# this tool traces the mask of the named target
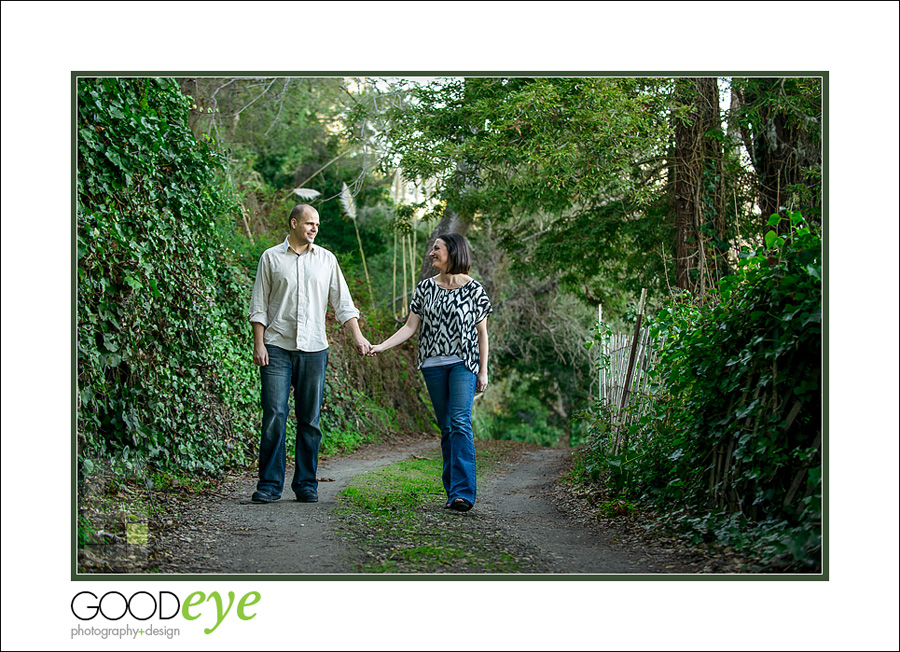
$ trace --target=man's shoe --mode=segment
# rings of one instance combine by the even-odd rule
[[[261,504],[265,504],[273,502],[279,500],[281,496],[276,496],[272,494],[265,492],[261,491],[257,491],[252,494],[251,501],[252,503]]]
[[[311,491],[301,491],[295,492],[296,500],[297,502],[312,503],[318,502],[317,492],[309,490]]]

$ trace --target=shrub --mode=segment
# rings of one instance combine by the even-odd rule
[[[655,377],[662,390],[649,413],[631,426],[630,448],[613,456],[606,445],[613,427],[610,415],[596,409],[589,419],[593,437],[586,468],[605,477],[618,488],[669,512],[669,521],[689,530],[695,540],[713,541],[754,551],[776,568],[817,568],[821,549],[821,241],[794,212],[791,233],[783,238],[768,232],[765,251],[744,251],[736,274],[722,279],[718,294],[705,304],[684,300],[670,302],[656,317],[652,335],[664,339]],[[775,227],[780,219],[776,214],[769,224]]]

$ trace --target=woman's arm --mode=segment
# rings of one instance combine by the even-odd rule
[[[369,355],[375,355],[394,347],[406,341],[417,332],[421,322],[420,317],[414,313],[410,312],[406,323],[388,339],[381,343],[372,347]]]
[[[484,392],[488,384],[488,366],[489,344],[487,325],[487,316],[482,321],[478,322],[476,326],[479,348],[479,372],[477,376],[476,392]]]

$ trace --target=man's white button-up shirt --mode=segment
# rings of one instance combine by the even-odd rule
[[[340,324],[360,315],[354,304],[334,254],[311,243],[303,254],[299,255],[290,247],[288,237],[283,243],[267,249],[261,256],[250,303],[249,321],[261,323],[266,327],[264,342],[287,350],[315,352],[328,348],[325,325],[325,314],[330,303]]]

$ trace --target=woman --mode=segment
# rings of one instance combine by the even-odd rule
[[[492,312],[491,303],[483,287],[467,274],[472,260],[468,243],[462,236],[451,233],[438,237],[429,255],[438,274],[419,283],[414,292],[407,321],[395,334],[371,350],[370,355],[376,355],[406,341],[420,329],[417,367],[422,371],[441,431],[441,446],[443,461],[442,481],[448,497],[445,507],[462,512],[471,510],[476,498],[476,466],[474,442],[471,420],[473,400],[476,392],[483,392],[487,386],[488,338],[486,317]]]

